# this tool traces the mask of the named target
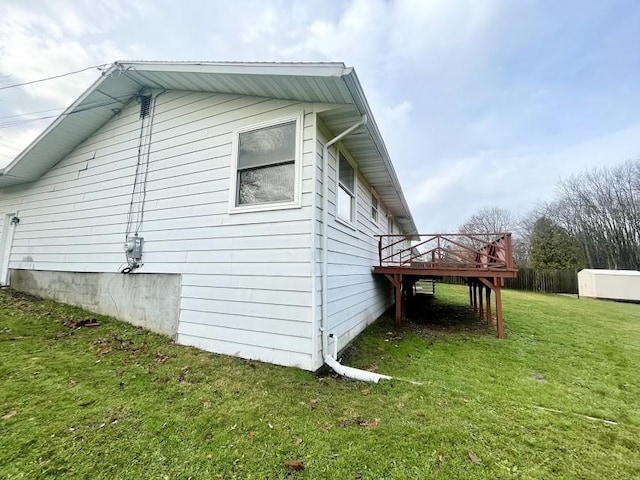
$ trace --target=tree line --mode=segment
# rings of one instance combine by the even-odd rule
[[[538,269],[600,268],[613,269],[640,269],[640,160],[628,161],[617,166],[595,168],[572,176],[559,182],[557,193],[551,201],[538,205],[521,217],[502,207],[484,207],[469,217],[459,228],[461,233],[480,233],[513,232],[515,262],[520,267],[532,267]]]

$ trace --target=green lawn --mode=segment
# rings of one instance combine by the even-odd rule
[[[206,353],[172,344],[169,340],[105,317],[97,317],[74,308],[0,291],[0,478],[209,479],[311,479],[538,478],[623,479],[640,478],[640,306],[636,305],[508,291],[504,295],[507,340],[500,341],[468,313],[466,289],[458,286],[438,285],[438,298],[425,314],[431,324],[412,322],[394,335],[389,318],[378,321],[346,352],[346,363],[397,377],[393,381],[373,385]],[[289,460],[304,461],[305,470],[293,472],[284,463]],[[96,318],[101,325],[77,327],[78,320]]]

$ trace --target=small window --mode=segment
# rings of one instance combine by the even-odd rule
[[[339,174],[337,206],[337,213],[339,218],[353,224],[355,221],[355,184],[356,180],[355,171],[353,167],[341,152],[339,154]]]
[[[393,217],[390,215],[387,216],[388,222],[388,234],[392,235],[394,234],[393,221]]]
[[[238,135],[236,206],[243,206],[290,202],[294,202],[295,192],[296,128],[296,120],[285,123],[244,132]]]
[[[378,222],[379,215],[378,208],[378,200],[376,196],[372,192],[371,199],[371,218],[374,223]]]

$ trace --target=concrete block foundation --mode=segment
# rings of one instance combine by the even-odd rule
[[[10,285],[14,289],[61,302],[78,306],[99,314],[109,315],[155,332],[167,335],[174,338],[177,332],[179,314],[181,279],[179,274],[150,274],[142,273],[130,274],[106,273],[65,272],[26,270],[10,270]]]

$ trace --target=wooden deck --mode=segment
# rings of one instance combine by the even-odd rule
[[[468,285],[470,303],[476,313],[492,327],[493,323],[491,293],[494,292],[497,335],[500,339],[505,337],[504,328],[501,291],[505,278],[514,278],[518,273],[513,264],[511,233],[497,233],[495,234],[440,234],[386,235],[378,236],[379,263],[374,268],[374,273],[384,275],[394,285],[396,302],[395,315],[395,326],[400,327],[406,315],[406,301],[409,296],[413,296],[415,283],[421,279],[435,279],[447,276],[462,277]]]

